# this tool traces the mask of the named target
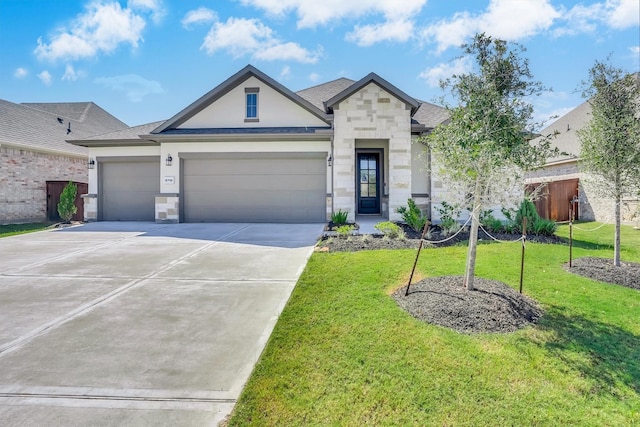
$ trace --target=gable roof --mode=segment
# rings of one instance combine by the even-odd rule
[[[298,91],[297,94],[308,101],[319,109],[324,110],[324,102],[353,85],[356,81],[346,78],[341,78]]]
[[[188,106],[168,120],[162,125],[152,131],[151,134],[158,134],[168,129],[172,129],[177,127],[191,118],[249,78],[254,77],[261,81],[323,121],[329,124],[325,113],[311,103],[298,95],[251,65],[248,65],[235,74]]]
[[[416,112],[419,106],[419,102],[415,98],[411,97],[381,77],[374,73],[370,73],[362,79],[348,87],[331,98],[324,102],[326,111],[330,113],[333,111],[333,107],[364,87],[371,83],[374,83],[411,107],[411,117]]]
[[[579,157],[581,149],[581,143],[576,132],[587,124],[591,117],[591,105],[586,101],[581,104],[546,127],[539,132],[543,136],[556,134],[551,140],[552,146],[556,147],[562,152],[568,153],[552,159],[548,159],[548,163],[553,163],[571,160],[575,160]]]
[[[79,156],[87,156],[86,148],[70,145],[65,140],[69,138],[82,138],[126,128],[127,125],[105,111],[92,102],[76,103],[45,103],[17,104],[4,100],[0,100],[0,116],[4,119],[0,120],[0,144],[5,144],[49,152]]]

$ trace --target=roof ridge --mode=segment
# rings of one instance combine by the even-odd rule
[[[356,81],[346,77],[340,77],[336,79],[335,79],[322,83],[312,86],[296,91],[296,93],[316,88],[336,82],[340,80],[347,80],[351,82],[351,83],[355,83]]]

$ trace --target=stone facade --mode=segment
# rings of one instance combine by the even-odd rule
[[[407,199],[411,197],[411,125],[410,108],[403,102],[375,84],[371,83],[347,98],[334,108],[334,164],[333,168],[334,188],[334,211],[341,209],[349,212],[349,220],[354,222],[356,211],[356,139],[361,144],[367,140],[388,140],[388,158],[381,163],[389,165],[387,189],[383,193],[383,199],[388,198],[387,206],[382,207],[392,221],[401,219],[395,209],[406,204]]]
[[[97,194],[86,194],[81,196],[83,200],[84,214],[84,222],[93,222],[97,221],[98,215],[98,211]]]
[[[175,194],[162,194],[155,197],[155,223],[179,223],[179,195]]]
[[[63,181],[88,182],[86,158],[70,157],[56,154],[44,153],[8,146],[0,146],[0,223],[38,222],[47,220],[47,204],[46,181]]]

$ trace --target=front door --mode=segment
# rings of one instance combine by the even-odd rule
[[[380,214],[380,157],[378,153],[360,153],[357,155],[358,197],[358,214]]]

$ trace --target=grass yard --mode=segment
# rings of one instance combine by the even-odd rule
[[[465,335],[420,322],[401,310],[389,296],[393,289],[405,284],[415,256],[414,250],[378,251],[347,253],[315,253],[311,258],[262,355],[236,407],[229,425],[342,425],[533,426],[623,426],[640,425],[640,291],[600,283],[565,272],[561,267],[568,259],[568,246],[560,245],[527,244],[524,291],[542,304],[547,312],[538,326],[505,335]],[[477,276],[500,280],[517,289],[519,277],[520,244],[506,243],[479,246]],[[466,246],[424,250],[419,263],[418,277],[463,274]],[[593,233],[575,231],[574,256],[612,257],[613,228],[607,226]],[[625,226],[623,260],[640,262],[640,232]],[[594,228],[595,224],[581,224],[582,228]],[[564,225],[558,234],[569,234]]]
[[[0,238],[5,237],[21,234],[43,230],[52,225],[49,223],[27,223],[25,224],[16,224],[0,225]]]

